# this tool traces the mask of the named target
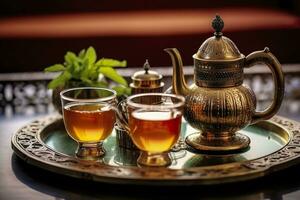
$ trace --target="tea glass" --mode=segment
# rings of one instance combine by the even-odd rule
[[[128,97],[126,101],[127,114],[128,119],[125,119],[124,115],[118,115],[119,124],[125,128],[131,137],[134,144],[141,150],[140,155],[137,160],[137,163],[141,166],[166,166],[170,165],[172,161],[169,155],[169,151],[176,143],[180,135],[182,114],[185,100],[182,96],[172,94],[154,93],[146,93],[142,94],[139,94]]]
[[[63,90],[60,94],[62,104],[64,125],[69,136],[78,143],[78,147],[76,151],[76,156],[83,159],[96,159],[105,155],[105,150],[103,147],[103,142],[112,132],[116,118],[115,112],[116,100],[116,92],[112,90],[104,88],[84,87],[79,88],[75,88]]]

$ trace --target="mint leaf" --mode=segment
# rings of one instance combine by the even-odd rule
[[[124,59],[124,61],[120,61],[113,59],[102,58],[103,59],[99,59],[101,60],[97,61],[95,65],[98,66],[103,67],[101,66],[106,67],[126,67],[127,63]]]
[[[103,81],[96,81],[98,82],[93,82],[93,85],[91,85],[95,87],[108,88],[108,83],[107,83]]]
[[[89,47],[86,52],[85,57],[87,59],[88,59],[90,64],[96,63],[95,62],[97,58],[95,50],[93,47]]]
[[[131,95],[131,91],[132,92],[130,87],[126,87],[125,92],[126,95],[129,96]]]
[[[98,80],[99,74],[98,69],[93,66],[92,68],[88,70],[88,77],[92,80]]]
[[[81,68],[80,71],[80,77],[78,78],[83,78],[88,79],[89,77],[90,70],[89,67],[89,60],[87,59],[85,59],[82,64],[80,68]]]
[[[78,62],[74,61],[72,65],[71,65],[69,69],[70,69],[69,71],[72,75],[74,78],[79,79],[80,79],[80,75],[82,67]]]
[[[83,49],[79,52],[78,57],[82,59],[85,57],[85,49]]]
[[[116,91],[118,96],[125,95],[129,96],[130,94],[131,96],[131,88],[123,86],[124,85],[118,85],[111,88]]]
[[[65,69],[65,67],[61,64],[56,64],[51,66],[50,66],[44,69],[45,72],[53,72],[64,71]]]
[[[63,64],[56,64],[48,67],[43,70],[46,72],[61,72],[61,74],[49,83],[48,86],[49,88],[53,89],[59,86],[68,86],[71,82],[68,80],[74,80],[78,86],[90,86],[108,88],[109,84],[104,79],[100,81],[99,80],[100,75],[108,78],[120,85],[117,89],[123,94],[130,94],[130,89],[125,79],[120,75],[117,72],[113,67],[124,67],[127,65],[126,61],[121,61],[113,59],[109,59],[103,58],[97,61],[97,55],[95,50],[92,46],[87,49],[82,49],[78,54],[78,56],[74,53],[70,51],[66,52],[64,58],[65,60]]]
[[[65,83],[65,82],[69,80],[72,76],[68,71],[64,71],[63,73],[58,76],[58,77],[54,79],[48,84],[48,88],[50,89],[54,89],[59,86],[63,86]]]
[[[76,54],[75,54],[72,52],[67,52],[65,56],[65,61],[67,64],[71,64],[77,60],[77,58]]]
[[[125,87],[120,85],[117,86],[112,87],[112,89],[116,91],[118,96],[123,95],[125,92]]]
[[[92,86],[93,82],[90,80],[86,78],[82,77],[79,79],[81,80],[85,83],[91,86]]]
[[[128,86],[127,82],[122,76],[118,74],[116,70],[111,67],[100,67],[99,70],[99,72],[103,74],[106,77],[116,82],[117,83],[122,84],[120,85]]]

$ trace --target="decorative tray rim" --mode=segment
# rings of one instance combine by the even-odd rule
[[[29,123],[20,128],[17,132],[13,134],[11,141],[12,148],[17,155],[28,163],[48,170],[57,173],[84,179],[102,182],[115,183],[121,184],[126,183],[152,185],[164,184],[173,185],[181,185],[183,182],[191,184],[195,184],[206,185],[240,181],[257,178],[288,167],[292,165],[300,163],[300,159],[298,159],[300,155],[300,123],[277,115],[268,121],[277,125],[288,131],[290,135],[290,139],[286,145],[279,150],[265,156],[253,160],[210,166],[195,167],[179,169],[159,168],[141,168],[129,166],[119,166],[119,167],[107,165],[99,162],[89,161],[85,161],[57,152],[49,147],[41,140],[40,135],[44,128],[61,119],[61,115],[51,115],[40,119],[36,120]]]

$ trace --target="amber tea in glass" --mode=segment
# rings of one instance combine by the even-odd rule
[[[172,94],[152,93],[145,93],[131,96],[127,98],[126,104],[128,112],[128,122],[126,126],[129,133],[134,143],[141,151],[140,155],[137,161],[140,166],[167,166],[171,164],[171,160],[168,153],[170,149],[174,146],[178,139],[180,134],[182,114],[184,103],[184,97]],[[145,101],[145,99],[151,99],[154,101]]]
[[[63,111],[65,126],[68,131],[70,136],[75,140],[79,142],[97,142],[103,140],[108,137],[112,130],[113,126],[115,122],[115,112],[110,109],[106,109],[106,105],[98,104],[72,104],[64,107]]]
[[[131,133],[133,139],[138,148],[144,151],[156,153],[157,152],[163,152],[167,151],[175,144],[178,139],[180,133],[181,121],[181,113],[177,113],[176,115],[169,111],[156,111],[138,110],[131,113],[129,124],[130,130],[132,130]],[[148,132],[151,131],[151,133]]]
[[[70,137],[78,142],[79,146],[76,152],[77,156],[82,158],[91,159],[102,156],[105,152],[102,146],[102,143],[111,133],[116,119],[113,107],[115,106],[115,93],[114,91],[102,88],[75,88],[61,92],[61,96],[63,107],[63,115],[65,127]]]

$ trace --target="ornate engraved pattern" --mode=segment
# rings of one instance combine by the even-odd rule
[[[281,125],[285,128],[289,130],[291,135],[291,139],[289,143],[285,147],[278,151],[268,156],[245,163],[243,164],[246,166],[252,169],[257,170],[266,170],[277,165],[286,163],[290,161],[292,161],[298,164],[300,160],[298,159],[300,154],[300,128],[299,123],[295,122],[292,121],[281,117],[276,116],[272,118],[272,122],[273,121]]]
[[[243,82],[244,76],[244,72],[242,67],[241,66],[241,61],[238,60],[238,61],[228,64],[212,62],[213,63],[207,62],[203,62],[199,60],[194,60],[195,69],[195,81],[198,86],[208,86],[217,87],[232,86],[241,85]]]
[[[137,182],[143,184],[182,184],[182,182],[188,182],[192,184],[212,184],[226,182],[233,182],[239,180],[244,180],[259,177],[269,172],[286,167],[299,162],[300,148],[300,124],[296,122],[280,117],[274,117],[271,121],[280,125],[289,132],[291,140],[284,148],[265,157],[254,160],[243,162],[237,162],[228,164],[202,167],[195,167],[177,170],[165,168],[152,168],[120,167],[110,166],[100,162],[84,161],[68,156],[61,154],[50,149],[44,144],[40,138],[40,134],[43,129],[61,118],[57,116],[52,116],[47,118],[35,121],[25,126],[15,133],[12,139],[12,146],[15,152],[22,158],[30,163],[47,169],[55,172],[77,177],[96,181],[125,183]]]
[[[233,41],[228,38],[224,36],[217,38],[217,39],[213,36],[204,41],[198,50],[196,54],[196,58],[200,59],[204,59],[206,61],[222,60],[237,61],[234,59],[238,59],[243,57],[243,56],[240,52],[237,47],[233,42]]]
[[[250,124],[252,116],[254,112],[255,106],[253,92],[246,87],[242,86],[232,88],[218,89],[214,88],[214,89],[199,87],[194,87],[194,92],[186,96],[186,103],[184,115],[185,118],[190,124],[193,127],[204,132],[222,133],[224,132],[228,133],[233,133]]]

